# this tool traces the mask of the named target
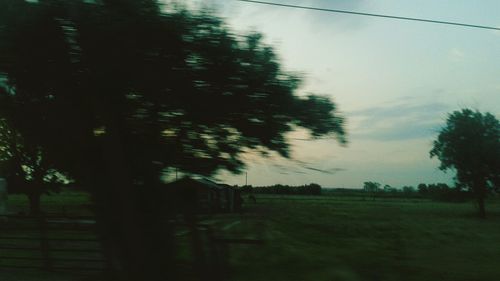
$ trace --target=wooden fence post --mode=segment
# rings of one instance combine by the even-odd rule
[[[50,256],[49,242],[47,230],[47,221],[45,216],[40,214],[39,219],[40,243],[40,246],[43,262],[42,268],[49,271],[52,270],[52,262]]]

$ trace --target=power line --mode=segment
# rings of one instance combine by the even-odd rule
[[[500,31],[500,27],[496,27],[480,25],[462,23],[458,22],[454,22],[435,20],[419,18],[406,17],[389,15],[378,14],[358,12],[351,11],[312,7],[287,4],[282,4],[278,3],[261,1],[247,0],[234,0],[237,1],[258,4],[290,8],[310,10],[337,13],[350,14],[354,15],[375,17],[392,19],[423,22],[438,24],[452,25],[457,26],[473,28],[487,29],[492,30],[496,30]]]

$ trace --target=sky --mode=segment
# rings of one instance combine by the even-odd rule
[[[275,155],[265,158],[251,154],[245,155],[247,180],[250,185],[290,184],[297,185],[315,182],[325,187],[348,188],[361,188],[364,181],[374,181],[396,187],[438,182],[453,183],[453,170],[445,173],[438,169],[439,161],[428,157],[433,143],[449,112],[467,107],[500,116],[500,31],[378,18],[277,7],[230,0],[190,0],[194,8],[213,8],[219,16],[223,17],[234,32],[244,34],[255,30],[264,34],[266,42],[275,48],[285,70],[303,73],[304,83],[298,94],[313,93],[329,96],[337,105],[346,122],[349,144],[343,148],[333,138],[313,141],[292,140],[292,160],[287,160]],[[500,1],[426,0],[417,1],[407,0],[271,0],[278,3],[448,21],[500,27]],[[230,184],[245,184],[245,173],[238,175],[220,173],[218,179]],[[301,138],[304,132],[294,132],[290,138]]]

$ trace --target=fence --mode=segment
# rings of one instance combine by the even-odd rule
[[[84,272],[103,271],[107,268],[107,263],[102,254],[101,246],[95,234],[95,219],[88,217],[69,218],[59,217],[35,216],[5,216],[6,220],[0,223],[0,268],[36,269],[66,271],[80,271]]]
[[[34,269],[50,271],[65,271],[83,273],[93,273],[108,271],[111,267],[103,255],[100,243],[96,235],[95,217],[74,217],[70,218],[50,216],[4,216],[6,220],[0,222],[0,268],[29,269]],[[215,277],[219,280],[227,280],[228,247],[239,244],[254,245],[263,245],[263,240],[228,237],[221,237],[215,234],[213,228],[209,225],[193,221],[192,223],[173,223],[176,233],[176,242],[181,246],[184,239],[186,248],[190,253],[191,259],[178,261],[178,269],[186,275],[189,271],[195,275]]]

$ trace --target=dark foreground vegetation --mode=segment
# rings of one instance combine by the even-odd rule
[[[283,281],[296,280],[332,280],[347,281],[398,280],[485,281],[496,280],[500,273],[498,265],[500,258],[500,200],[488,199],[489,215],[486,220],[478,220],[474,212],[472,203],[454,203],[438,202],[425,199],[379,198],[374,199],[357,196],[324,196],[256,195],[257,203],[247,203],[242,214],[215,215],[201,218],[203,223],[211,225],[218,236],[227,238],[254,239],[263,242],[255,244],[234,243],[226,246],[226,258],[228,279],[238,281],[269,280]],[[61,196],[42,196],[42,207],[52,213],[67,209],[69,216],[87,212],[84,206],[88,199],[85,195],[62,192]],[[15,279],[12,272],[1,270],[0,280],[37,280],[105,280],[92,275],[71,275],[61,272],[17,271]],[[27,210],[27,200],[21,196],[10,196],[11,206],[16,211]],[[184,244],[184,256],[189,259],[189,244]]]

